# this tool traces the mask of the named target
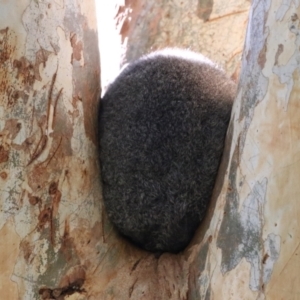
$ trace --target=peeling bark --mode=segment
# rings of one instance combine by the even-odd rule
[[[291,299],[297,297],[299,227],[298,223],[299,207],[298,203],[300,170],[299,161],[298,59],[299,3],[295,1],[253,1],[248,27],[238,94],[235,103],[222,162],[211,205],[205,219],[188,248],[178,255],[165,253],[160,256],[140,250],[118,235],[109,222],[102,206],[99,170],[97,162],[95,125],[100,76],[95,13],[92,1],[18,1],[0,2],[0,241],[0,294],[3,299]],[[155,2],[127,1],[114,11],[118,32],[110,35],[111,41],[101,40],[101,44],[117,52],[109,60],[111,69],[118,72],[120,66],[153,49],[175,45],[203,52],[226,67],[232,75],[238,67],[238,57],[242,48],[243,26],[246,22],[248,3],[244,1],[233,2],[211,1],[165,1]],[[104,78],[111,78],[104,66]]]
[[[95,13],[93,1],[23,1],[5,1],[0,3],[0,161],[0,189],[1,193],[0,212],[0,238],[2,242],[0,248],[1,257],[0,294],[3,299],[63,299],[67,295],[75,294],[86,297],[86,292],[82,286],[86,280],[87,264],[81,257],[73,236],[77,231],[77,226],[82,226],[90,235],[94,245],[100,240],[93,240],[93,229],[100,221],[101,197],[100,181],[92,178],[98,178],[99,170],[96,161],[95,113],[100,92],[99,81],[100,73]]]

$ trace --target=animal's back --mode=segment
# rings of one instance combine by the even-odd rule
[[[202,56],[186,51],[169,51],[157,52],[128,66],[109,87],[100,103],[100,158],[105,206],[109,217],[122,234],[147,250],[177,252],[187,245],[203,217],[211,196],[218,169],[231,112],[232,102],[235,95],[236,86],[226,75],[211,62]]]

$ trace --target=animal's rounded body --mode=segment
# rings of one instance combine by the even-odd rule
[[[163,50],[142,58],[126,67],[109,87],[100,104],[99,122],[100,156],[101,172],[103,184],[103,196],[107,213],[110,219],[120,232],[137,244],[149,251],[159,251],[178,252],[186,247],[203,217],[210,200],[224,146],[225,137],[231,113],[232,103],[235,95],[236,85],[214,64],[202,55],[183,50]]]

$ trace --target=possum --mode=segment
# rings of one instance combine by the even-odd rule
[[[188,50],[166,49],[147,55],[128,65],[109,86],[100,102],[98,122],[99,151],[104,203],[109,218],[121,234],[137,245],[149,251],[178,253],[187,246],[204,216],[212,194],[224,146],[224,142],[231,114],[232,106],[236,91],[236,84],[215,64],[203,55]]]

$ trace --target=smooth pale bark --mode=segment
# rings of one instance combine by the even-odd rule
[[[298,275],[299,269],[299,246],[300,231],[298,219],[300,211],[299,200],[300,188],[299,183],[300,175],[299,152],[300,148],[299,105],[299,18],[299,3],[292,1],[258,1],[253,1],[243,58],[243,63],[238,95],[234,105],[230,132],[232,136],[227,174],[217,203],[219,207],[215,210],[209,229],[206,234],[214,237],[209,249],[204,272],[210,274],[210,293],[214,299],[224,299],[221,295],[228,295],[227,299],[298,299],[300,290]]]
[[[80,299],[84,283],[89,277],[95,261],[99,260],[98,246],[103,229],[100,221],[101,191],[99,181],[99,172],[96,158],[95,113],[100,92],[99,80],[100,74],[96,15],[93,1],[44,1],[13,0],[0,2],[0,211],[0,298],[12,300],[17,299],[62,299],[63,295],[72,294],[74,299]]]

